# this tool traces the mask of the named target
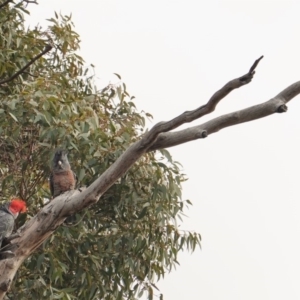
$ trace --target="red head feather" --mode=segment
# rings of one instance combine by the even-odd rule
[[[26,204],[23,200],[19,199],[12,199],[9,205],[10,212],[11,210],[13,213],[26,212],[27,208],[26,209]]]

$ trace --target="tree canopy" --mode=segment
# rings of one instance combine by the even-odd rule
[[[71,166],[78,176],[80,186],[88,186],[114,162],[128,147],[145,133],[145,119],[152,116],[137,110],[134,97],[130,96],[124,83],[109,85],[100,91],[95,84],[93,66],[87,66],[79,52],[80,38],[74,30],[71,17],[55,14],[49,21],[49,28],[25,28],[24,23],[29,1],[22,1],[16,4],[12,1],[3,1],[0,5],[0,37],[2,49],[0,55],[0,129],[1,153],[0,166],[1,200],[6,202],[14,195],[27,201],[28,213],[18,219],[16,227],[20,226],[39,212],[42,207],[51,200],[48,184],[52,157],[57,147],[69,150]],[[71,223],[65,223],[27,259],[19,269],[6,295],[9,299],[137,299],[145,292],[151,300],[156,289],[155,282],[176,265],[178,252],[187,249],[193,250],[200,245],[200,234],[180,231],[177,222],[182,218],[184,209],[190,202],[181,200],[181,183],[185,178],[180,169],[180,164],[172,159],[167,150],[159,150],[145,155],[101,197],[100,201],[77,214]]]

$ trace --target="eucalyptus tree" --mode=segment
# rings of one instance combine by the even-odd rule
[[[188,111],[167,122],[159,122],[150,131],[145,130],[145,119],[152,115],[136,110],[134,98],[129,95],[125,84],[109,85],[100,91],[95,84],[91,65],[87,67],[79,53],[80,40],[70,17],[56,14],[49,22],[49,27],[45,29],[38,26],[32,29],[24,27],[24,17],[31,1],[22,0],[18,2],[9,0],[0,2],[0,142],[1,156],[0,160],[1,198],[5,202],[14,195],[26,200],[29,212],[19,219],[17,225],[18,231],[4,248],[13,254],[0,260],[0,299],[137,299],[145,292],[151,300],[156,289],[155,283],[176,265],[178,253],[184,249],[195,250],[201,239],[199,233],[180,231],[177,225],[190,201],[181,199],[181,182],[186,180],[179,163],[173,160],[166,148],[206,137],[224,128],[286,111],[286,103],[300,92],[300,81],[293,84],[267,102],[222,116],[196,126],[174,131],[184,123],[191,122],[213,111],[221,100],[234,90],[250,83],[261,58],[257,59],[246,74],[230,81],[213,95],[206,103],[192,111]],[[78,188],[51,199],[48,183],[51,156],[58,147],[69,150],[72,168],[78,176]]]

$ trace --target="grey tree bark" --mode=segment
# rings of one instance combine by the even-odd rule
[[[166,122],[161,122],[157,124],[138,141],[133,144],[120,156],[118,160],[87,188],[81,192],[77,190],[65,193],[57,197],[43,208],[19,230],[20,236],[12,240],[10,245],[5,249],[12,251],[15,257],[0,260],[0,300],[3,299],[10,286],[19,267],[48,237],[52,235],[56,228],[62,224],[65,218],[101,200],[101,196],[145,153],[182,144],[201,138],[205,138],[211,134],[227,127],[254,120],[268,116],[274,113],[281,113],[287,111],[287,103],[300,93],[300,81],[293,84],[288,87],[273,98],[264,103],[218,117],[202,124],[179,131],[170,131],[185,123],[191,122],[201,117],[214,111],[218,103],[232,91],[245,85],[250,83],[255,73],[255,69],[262,58],[261,56],[251,67],[248,73],[238,78],[231,80],[223,87],[213,95],[207,103],[192,111],[185,112],[171,120]]]

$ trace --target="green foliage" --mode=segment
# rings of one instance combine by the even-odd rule
[[[51,157],[55,148],[60,147],[70,150],[70,162],[78,177],[81,186],[90,184],[120,156],[122,152],[144,132],[145,117],[150,115],[138,112],[131,96],[127,93],[125,84],[111,85],[100,92],[95,86],[91,68],[87,68],[82,58],[78,54],[80,36],[74,31],[70,17],[55,15],[46,31],[41,28],[24,29],[24,8],[21,4],[8,6],[0,9],[0,40],[2,47],[0,54],[0,80],[8,78],[14,74],[36,55],[41,52],[48,43],[55,45],[52,51],[30,66],[27,71],[16,79],[0,87],[0,139],[1,157],[0,161],[1,199],[6,201],[14,195],[27,201],[29,208],[28,218],[36,213],[50,198],[48,183]],[[76,224],[64,225],[27,260],[19,270],[8,296],[13,299],[137,299],[145,292],[150,300],[157,293],[155,282],[177,265],[178,252],[186,248],[193,251],[200,243],[200,235],[178,230],[177,222],[183,215],[183,208],[191,202],[181,200],[181,182],[185,179],[178,163],[173,161],[166,149],[156,153],[149,153],[139,160],[96,204],[76,216]],[[18,225],[26,221],[23,216]]]

